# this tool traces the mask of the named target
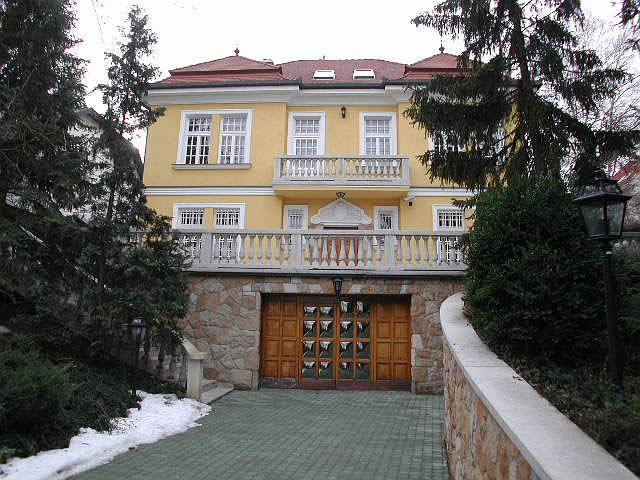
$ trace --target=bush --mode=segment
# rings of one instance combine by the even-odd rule
[[[589,358],[602,359],[604,354],[602,338],[605,326],[600,264],[597,246],[587,241],[581,228],[582,220],[563,183],[548,178],[516,182],[481,193],[477,198],[474,224],[465,245],[468,267],[465,282],[465,303],[477,331],[497,353],[516,352],[518,356],[537,357],[566,364],[573,364]]]
[[[111,419],[126,416],[128,408],[135,406],[130,393],[130,368],[115,364],[104,366],[91,365],[80,360],[56,356],[52,352],[40,350],[33,337],[18,335],[0,336],[0,396],[0,463],[4,463],[10,456],[26,456],[34,454],[41,450],[67,447],[71,437],[76,435],[80,427],[88,427],[105,432],[112,428]],[[143,371],[134,372],[136,387],[152,393],[176,393],[180,396],[184,389],[179,385],[161,382]]]
[[[41,448],[63,447],[69,431],[75,429],[71,410],[74,387],[71,383],[67,369],[54,364],[37,353],[30,342],[22,336],[8,341],[3,341],[0,347],[0,369],[3,373],[0,382],[0,443],[8,450],[4,453],[30,454]]]

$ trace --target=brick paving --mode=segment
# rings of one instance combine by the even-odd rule
[[[151,445],[145,445],[118,457],[108,464],[76,476],[75,480],[144,479],[211,479],[266,480],[409,479],[447,480],[448,472],[442,445],[443,409],[443,396],[414,395],[408,392],[354,391],[323,391],[263,389],[259,391],[235,391],[213,404],[213,412],[200,420],[201,426]]]

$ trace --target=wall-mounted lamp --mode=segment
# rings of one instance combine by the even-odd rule
[[[342,289],[342,285],[343,281],[342,277],[336,277],[332,279],[332,280],[334,287],[334,291],[337,299],[339,297]]]
[[[347,107],[343,106],[340,108],[341,116],[343,119],[346,118],[346,108]]]

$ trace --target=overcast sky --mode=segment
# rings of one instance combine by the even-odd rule
[[[236,0],[232,1],[181,0],[77,0],[76,37],[83,42],[76,49],[77,54],[88,62],[85,83],[89,92],[106,79],[105,51],[113,51],[119,36],[119,27],[124,25],[129,8],[135,3],[141,6],[149,16],[150,26],[158,38],[153,60],[165,77],[169,69],[231,55],[237,45],[241,55],[255,59],[271,59],[276,63],[297,59],[335,58],[377,58],[410,63],[437,53],[441,41],[435,31],[416,27],[410,23],[411,19],[434,4],[436,0],[323,0],[316,2],[307,2],[283,0]],[[619,10],[611,6],[612,0],[583,0],[583,7],[604,18],[612,19]],[[103,109],[100,94],[93,93],[88,96],[87,103],[101,113]],[[447,52],[458,53],[462,45],[444,38],[444,46]],[[144,147],[144,134],[133,140],[143,155]]]

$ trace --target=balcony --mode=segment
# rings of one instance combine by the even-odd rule
[[[218,230],[214,231],[181,231],[178,236],[184,249],[192,260],[190,271],[197,272],[277,273],[284,274],[314,274],[349,273],[391,275],[423,275],[427,274],[462,275],[466,267],[459,241],[464,232],[391,231],[316,230],[294,231],[272,230]]]
[[[410,187],[409,158],[401,156],[315,156],[309,157],[285,155],[274,158],[274,175],[273,184],[274,188],[289,187],[385,187],[405,191]]]

